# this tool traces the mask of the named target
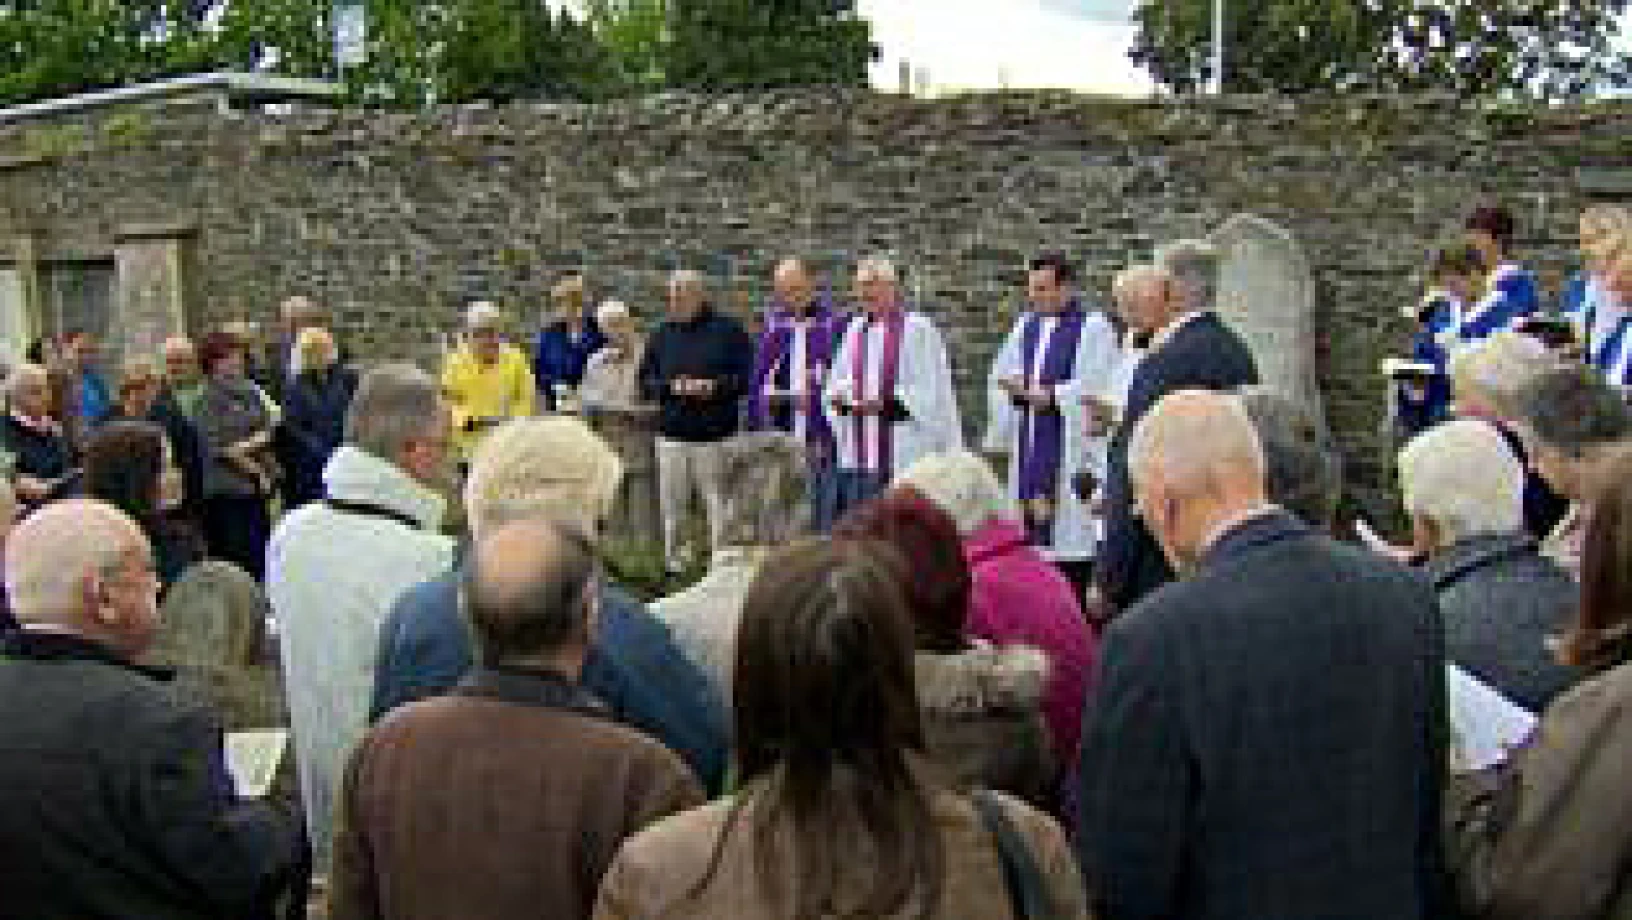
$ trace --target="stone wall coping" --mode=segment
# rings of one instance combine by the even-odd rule
[[[190,238],[199,234],[199,227],[196,221],[177,221],[173,222],[138,223],[120,225],[115,231],[113,237],[116,242],[135,242],[139,241]]]

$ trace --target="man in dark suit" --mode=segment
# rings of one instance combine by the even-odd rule
[[[3,914],[8,917],[71,918],[141,917],[145,920],[253,920],[270,916],[274,898],[294,879],[305,849],[296,819],[270,803],[240,798],[226,769],[219,722],[202,704],[171,685],[171,673],[137,663],[158,632],[157,580],[151,546],[136,523],[105,504],[71,498],[47,506],[19,525],[6,544],[6,581],[20,627],[0,639],[0,852],[3,856]]]
[[[1438,917],[1442,894],[1437,825],[1447,741],[1443,643],[1434,595],[1424,580],[1365,551],[1336,543],[1267,501],[1264,455],[1238,396],[1185,390],[1162,399],[1136,428],[1128,446],[1136,501],[1161,547],[1186,578],[1162,587],[1110,625],[1101,653],[1101,677],[1085,728],[1080,765],[1079,856],[1099,914],[1104,920],[1415,920]]]
[[[1099,552],[1096,583],[1101,598],[1113,612],[1124,610],[1174,576],[1170,566],[1134,509],[1128,481],[1127,442],[1133,427],[1163,395],[1184,389],[1227,390],[1259,381],[1255,364],[1246,344],[1212,311],[1218,276],[1218,253],[1209,243],[1183,240],[1159,251],[1156,266],[1132,272],[1119,293],[1121,313],[1135,332],[1150,336],[1149,350],[1134,373],[1119,426],[1109,446],[1103,542]]]

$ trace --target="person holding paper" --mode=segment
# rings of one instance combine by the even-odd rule
[[[784,431],[802,440],[807,454],[807,479],[814,532],[826,534],[836,519],[837,489],[833,430],[822,408],[821,395],[835,350],[852,317],[835,310],[825,292],[818,293],[806,267],[797,259],[786,259],[778,266],[773,278],[774,293],[758,343],[753,383],[748,397],[748,425],[751,429]]]
[[[453,414],[456,449],[461,460],[467,461],[475,446],[486,432],[510,419],[529,417],[534,413],[536,388],[528,360],[521,350],[506,342],[504,332],[505,319],[497,306],[489,302],[476,302],[469,307],[465,321],[467,342],[447,358],[441,376],[441,385]]]
[[[988,452],[1009,457],[1009,489],[1018,503],[1030,541],[1071,577],[1079,592],[1087,587],[1099,528],[1088,502],[1074,493],[1075,475],[1092,465],[1106,438],[1091,432],[1093,420],[1084,399],[1110,391],[1121,360],[1115,328],[1102,312],[1087,310],[1075,288],[1076,270],[1064,257],[1053,253],[1033,260],[1027,284],[1028,305],[997,354],[988,378],[990,424],[985,441]]]
[[[927,315],[906,308],[894,264],[884,258],[869,258],[858,263],[855,278],[864,313],[848,325],[829,373],[823,400],[837,447],[838,495],[835,518],[880,493],[893,477],[926,454],[962,449],[963,436],[946,350],[941,335]]]
[[[668,286],[668,319],[648,342],[637,376],[644,399],[658,405],[656,453],[665,563],[669,574],[678,573],[686,563],[681,545],[682,533],[694,494],[701,495],[708,523],[709,553],[720,545],[722,491],[729,486],[721,479],[721,444],[739,431],[741,397],[746,393],[753,362],[753,342],[740,323],[710,306],[702,274],[683,269],[672,274]]]
[[[1524,531],[1522,497],[1525,473],[1496,428],[1479,420],[1453,420],[1441,424],[1412,439],[1399,453],[1398,467],[1404,505],[1411,518],[1415,547],[1424,557],[1423,571],[1436,587],[1446,636],[1446,657],[1530,712],[1539,712],[1579,676],[1556,662],[1546,648],[1546,640],[1563,626],[1560,620],[1575,599],[1575,584],[1567,572],[1540,554],[1536,539]]]
[[[1557,647],[1562,662],[1585,669],[1590,676],[1555,700],[1543,714],[1531,740],[1494,768],[1454,773],[1448,789],[1446,815],[1453,869],[1465,916],[1477,920],[1619,920],[1632,915],[1632,798],[1625,775],[1632,762],[1632,583],[1626,576],[1632,565],[1632,457],[1623,455],[1610,466],[1605,488],[1594,501],[1585,539],[1579,611]]]
[[[0,639],[0,761],[0,853],[5,853],[0,913],[17,918],[140,918],[144,920],[268,920],[275,897],[294,877],[304,851],[297,821],[267,803],[239,799],[228,776],[219,722],[203,705],[173,691],[168,672],[138,664],[159,628],[153,552],[139,525],[111,506],[88,500],[63,500],[36,512],[17,527],[7,542],[5,565],[11,603],[22,627]]]

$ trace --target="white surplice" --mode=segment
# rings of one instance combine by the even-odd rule
[[[1077,471],[1090,470],[1103,482],[1105,438],[1089,436],[1089,414],[1083,402],[1085,396],[1116,404],[1124,397],[1118,391],[1123,357],[1114,326],[1102,313],[1090,313],[1084,317],[1070,377],[1052,387],[1063,421],[1061,457],[1054,504],[1053,545],[1039,548],[1051,559],[1070,561],[1092,558],[1100,536],[1100,524],[1088,503],[1077,497],[1072,481]],[[1008,454],[1010,495],[1018,497],[1022,414],[998,381],[1011,377],[1022,379],[1027,388],[1036,387],[1050,343],[1060,326],[1058,318],[1044,314],[1036,348],[1029,361],[1024,353],[1024,329],[1032,314],[1021,315],[993,361],[988,380],[989,423],[984,444],[987,452]]]
[[[849,323],[828,374],[823,401],[835,437],[839,470],[865,470],[878,468],[881,432],[886,425],[894,430],[889,473],[892,477],[926,454],[958,450],[963,446],[961,422],[943,338],[930,320],[918,312],[905,313],[894,394],[880,392],[886,338],[884,325],[857,320]],[[833,401],[888,400],[891,394],[900,399],[910,418],[892,425],[878,416],[859,417],[836,412]],[[862,380],[855,379],[855,353],[865,335],[866,365]]]

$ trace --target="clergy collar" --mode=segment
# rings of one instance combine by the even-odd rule
[[[1158,351],[1182,330],[1185,326],[1209,312],[1205,310],[1187,312],[1178,316],[1153,334],[1146,349],[1147,353],[1154,353]]]

